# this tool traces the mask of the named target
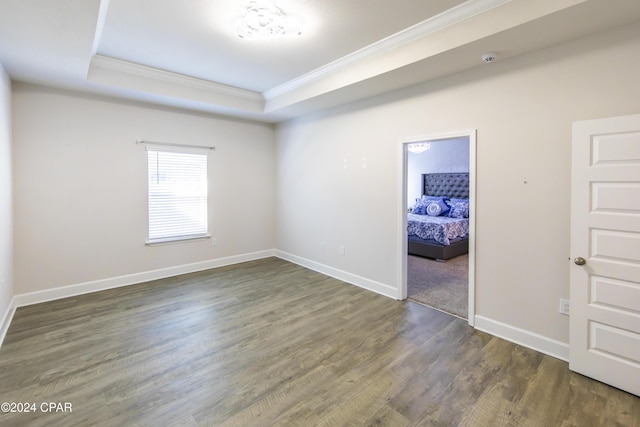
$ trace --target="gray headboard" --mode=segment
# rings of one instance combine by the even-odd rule
[[[469,198],[469,173],[434,173],[432,174],[423,174],[422,177],[423,184],[422,186],[424,195],[439,196],[446,196],[449,198],[456,198],[465,199]]]

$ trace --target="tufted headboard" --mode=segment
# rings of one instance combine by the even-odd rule
[[[449,198],[456,198],[465,199],[469,198],[469,173],[434,173],[432,174],[423,174],[422,177],[423,184],[422,186],[424,195],[439,196],[446,196]]]

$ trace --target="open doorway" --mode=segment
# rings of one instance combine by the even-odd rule
[[[462,132],[413,138],[402,141],[402,207],[403,211],[402,230],[402,296],[414,301],[465,319],[472,325],[475,311],[474,273],[475,197],[475,131]]]

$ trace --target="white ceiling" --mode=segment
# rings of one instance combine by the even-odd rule
[[[499,60],[614,27],[640,21],[640,0],[394,0],[275,0],[276,4],[301,22],[304,31],[300,37],[269,40],[243,40],[234,33],[239,14],[239,0],[0,0],[0,61],[14,80],[132,99],[271,122],[374,95],[485,64],[480,59],[483,52],[497,51]]]

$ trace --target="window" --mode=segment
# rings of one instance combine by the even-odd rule
[[[148,166],[148,199],[149,217],[148,244],[190,239],[208,237],[207,204],[207,156],[208,150],[182,148],[178,147],[158,147],[150,144],[147,148]]]

